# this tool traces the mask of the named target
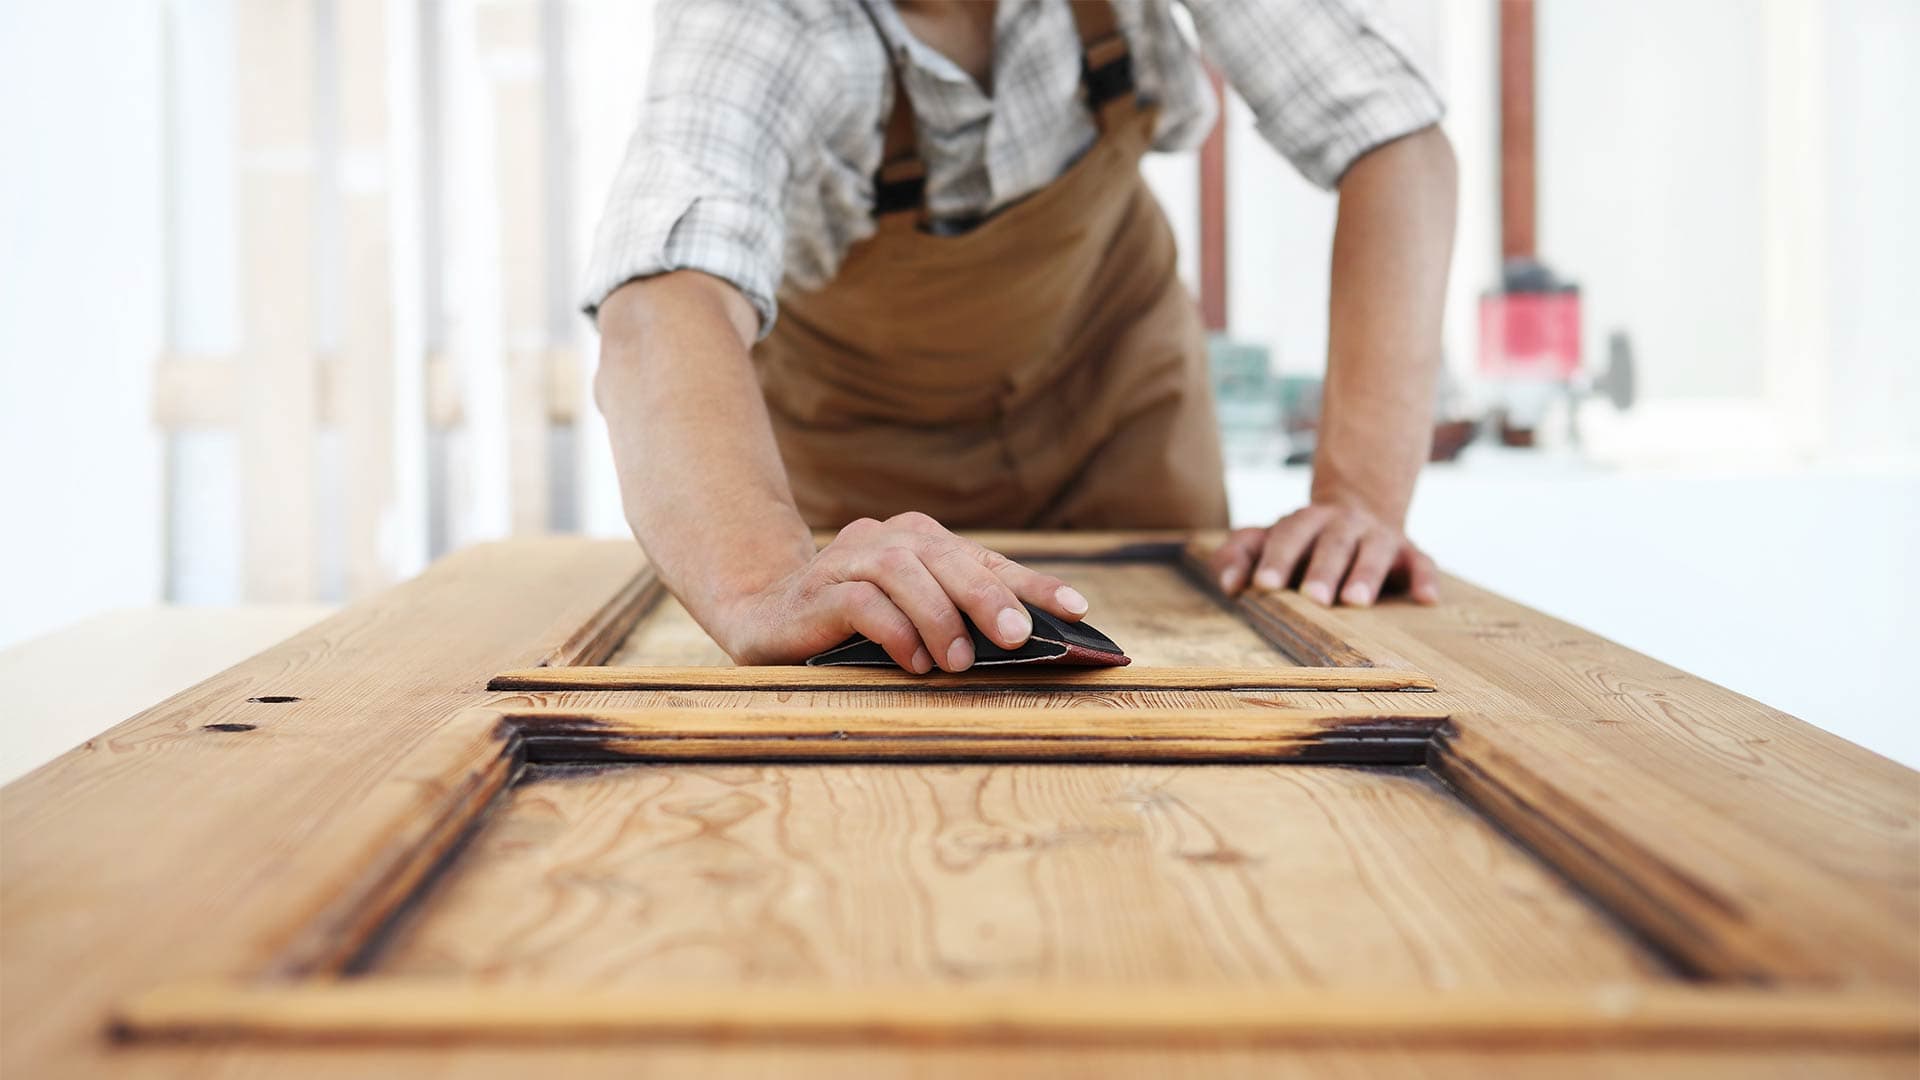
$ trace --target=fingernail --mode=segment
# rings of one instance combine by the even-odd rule
[[[1229,567],[1221,572],[1219,579],[1219,585],[1222,591],[1230,594],[1234,592],[1237,587],[1241,571],[1235,567]]]
[[[925,674],[932,668],[932,662],[929,651],[923,646],[917,649],[911,660],[910,666],[912,671],[917,674]]]
[[[1344,591],[1344,600],[1347,604],[1355,606],[1365,606],[1369,604],[1372,598],[1371,589],[1364,584],[1355,583],[1348,586]]]
[[[1310,599],[1324,606],[1332,606],[1332,596],[1330,588],[1323,583],[1317,582],[1303,584],[1300,591]]]
[[[1282,583],[1278,571],[1270,568],[1263,568],[1255,574],[1254,583],[1257,588],[1268,591],[1278,590]]]
[[[947,652],[947,667],[949,671],[961,671],[970,667],[974,660],[974,652],[969,639],[962,637],[954,640]]]
[[[1030,619],[1024,611],[1016,608],[1004,608],[997,618],[997,625],[1002,638],[1010,647],[1016,647],[1025,642],[1030,635],[1032,627]]]
[[[1089,607],[1088,601],[1081,593],[1070,587],[1063,586],[1056,591],[1056,599],[1060,606],[1071,614],[1080,615],[1086,613]]]

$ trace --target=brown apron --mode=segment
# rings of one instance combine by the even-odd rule
[[[895,101],[876,187],[876,233],[850,248],[835,279],[817,292],[782,288],[777,323],[753,354],[799,511],[815,528],[836,528],[854,519],[921,510],[952,528],[1214,528],[1228,523],[1221,452],[1213,413],[1204,336],[1195,304],[1177,276],[1174,236],[1137,166],[1151,141],[1157,109],[1139,103],[1109,3],[1072,3],[1086,58],[1085,89],[1101,130],[1097,142],[1055,182],[956,236],[924,232],[924,167],[918,160],[911,104],[895,68]]]

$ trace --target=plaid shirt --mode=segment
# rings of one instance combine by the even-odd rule
[[[871,234],[872,183],[893,92],[886,49],[895,55],[917,115],[930,211],[936,219],[973,217],[992,212],[1049,184],[1094,142],[1097,128],[1077,94],[1082,56],[1071,13],[1063,0],[1000,0],[996,16],[993,95],[987,96],[955,63],[911,36],[888,0],[875,0],[871,19],[857,0],[661,0],[646,102],[599,226],[585,286],[588,313],[624,282],[670,270],[695,268],[734,283],[759,311],[762,335],[772,325],[780,281],[814,289],[830,281],[849,246]],[[1252,108],[1261,135],[1314,183],[1331,188],[1355,159],[1379,144],[1438,122],[1443,104],[1393,34],[1360,0],[1184,0],[1205,52]],[[1170,0],[1114,0],[1142,97],[1160,104],[1155,149],[1188,150],[1203,141],[1217,110],[1198,55],[1176,26]]]

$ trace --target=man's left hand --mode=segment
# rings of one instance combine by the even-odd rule
[[[1300,593],[1327,607],[1338,601],[1353,606],[1369,606],[1385,591],[1405,590],[1417,603],[1432,604],[1439,602],[1436,565],[1407,539],[1402,529],[1361,508],[1317,503],[1285,516],[1270,528],[1247,528],[1234,531],[1212,557],[1211,569],[1223,592],[1232,597],[1248,587],[1262,591],[1277,591],[1297,580]]]

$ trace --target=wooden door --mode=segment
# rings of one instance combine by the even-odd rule
[[[1444,607],[1325,612],[1288,596],[1222,601],[1189,569],[1205,552],[1169,537],[1011,537],[993,543],[1060,574],[1090,596],[1091,618],[1137,658],[1131,668],[916,675],[867,669],[732,669],[624,546],[553,540],[477,549],[165,705],[5,790],[8,1059],[167,1071],[246,1061],[292,1070],[737,1068],[1160,1071],[1179,1066],[1487,1072],[1667,1065],[1900,1072],[1920,1047],[1920,867],[1915,774],[1741,698],[1453,581]],[[21,989],[82,954],[99,958],[81,990],[22,1010]]]

